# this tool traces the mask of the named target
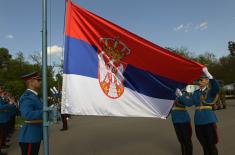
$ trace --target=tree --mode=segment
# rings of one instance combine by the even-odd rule
[[[176,48],[173,48],[167,47],[165,48],[177,54],[187,58],[190,59],[196,60],[195,59],[195,53],[189,51],[188,48],[184,47]]]
[[[25,88],[23,80],[21,78],[22,75],[27,74],[33,71],[37,71],[37,72],[41,73],[41,58],[40,53],[36,53],[31,55],[30,56],[33,62],[33,63],[26,62],[23,53],[21,51],[17,53],[15,58],[13,60],[12,57],[9,53],[8,49],[4,48],[0,48],[0,84],[4,84],[5,88],[12,94],[15,96],[20,96],[23,92]],[[48,88],[55,86],[56,86],[57,82],[55,80],[54,71],[54,67],[52,66],[48,66],[47,72],[48,80]],[[4,70],[2,66],[2,64],[7,64],[7,65]]]
[[[221,57],[219,61],[219,65],[220,65],[218,68],[218,72],[217,74],[220,79],[224,80],[225,84],[232,83],[234,83],[235,81],[235,66],[234,68],[235,64],[235,57],[229,56],[224,56],[226,57]]]
[[[42,57],[40,53],[38,52],[39,53],[35,52],[36,53],[32,54],[29,56],[30,58],[33,62],[35,70],[41,70],[42,68],[41,69],[42,61]]]
[[[16,57],[15,60],[21,63],[25,62],[25,60],[23,52],[19,51],[20,52],[16,53]]]
[[[209,68],[210,67],[217,63],[218,61],[216,57],[213,53],[207,52],[204,54],[200,54],[196,59],[199,63],[203,64]]]
[[[11,96],[17,97],[15,98],[19,98],[22,93],[23,95],[24,89],[25,91],[25,86],[23,82],[19,80],[14,80],[16,81],[7,81],[4,86],[5,86],[5,89],[13,95]]]
[[[12,56],[10,55],[8,49],[4,48],[0,48],[0,69],[2,69],[6,70],[8,66],[9,61],[10,61]]]
[[[228,44],[228,48],[230,52],[231,56],[235,56],[235,42],[233,41],[229,41]]]

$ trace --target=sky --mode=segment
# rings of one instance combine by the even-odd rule
[[[213,52],[218,58],[229,54],[228,47],[228,41],[235,41],[235,0],[72,0],[73,2],[94,13],[160,46],[165,47],[177,48],[184,47],[197,55],[207,52]],[[42,42],[41,30],[42,28],[42,0],[0,0],[0,46],[8,49],[14,57],[18,51],[22,51],[27,59],[30,54],[41,52]],[[62,52],[64,44],[64,31],[65,0],[48,0],[48,52],[50,53],[48,57],[49,64],[56,63],[62,56]]]

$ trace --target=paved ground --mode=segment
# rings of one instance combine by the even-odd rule
[[[157,155],[180,155],[180,147],[175,135],[170,117],[166,120],[147,118],[130,118],[108,117],[99,117],[83,116],[75,117],[69,120],[69,130],[63,132],[59,131],[61,124],[57,124],[50,127],[50,155]],[[220,155],[235,155],[235,100],[228,100],[228,109],[216,111],[219,120],[218,129],[220,140],[218,146]],[[11,147],[7,151],[9,155],[20,155],[20,151],[16,141],[17,131],[11,141]],[[195,136],[195,132],[193,132],[194,155],[199,155],[203,154],[200,146]],[[41,155],[43,154],[43,147],[41,147],[40,154]],[[193,116],[193,109],[190,114]]]

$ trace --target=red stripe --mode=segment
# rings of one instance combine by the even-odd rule
[[[31,153],[31,148],[32,148],[31,144],[28,144],[27,155],[30,155]]]
[[[145,71],[146,71],[177,81],[185,83],[190,83],[195,80],[196,80],[202,75],[202,71],[203,65],[175,54],[166,49],[163,48],[130,32],[115,24],[110,22],[103,18],[98,16],[71,2],[69,2],[67,6],[66,21],[66,26],[65,33],[67,36],[82,40],[88,43],[97,47],[99,52],[102,51],[102,45],[100,42],[100,38],[108,38],[117,39],[125,44],[130,50],[130,54],[125,56],[121,61],[125,64],[130,64]]]

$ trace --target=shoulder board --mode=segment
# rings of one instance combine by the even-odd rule
[[[22,96],[30,96],[30,92],[27,91],[26,90]]]

